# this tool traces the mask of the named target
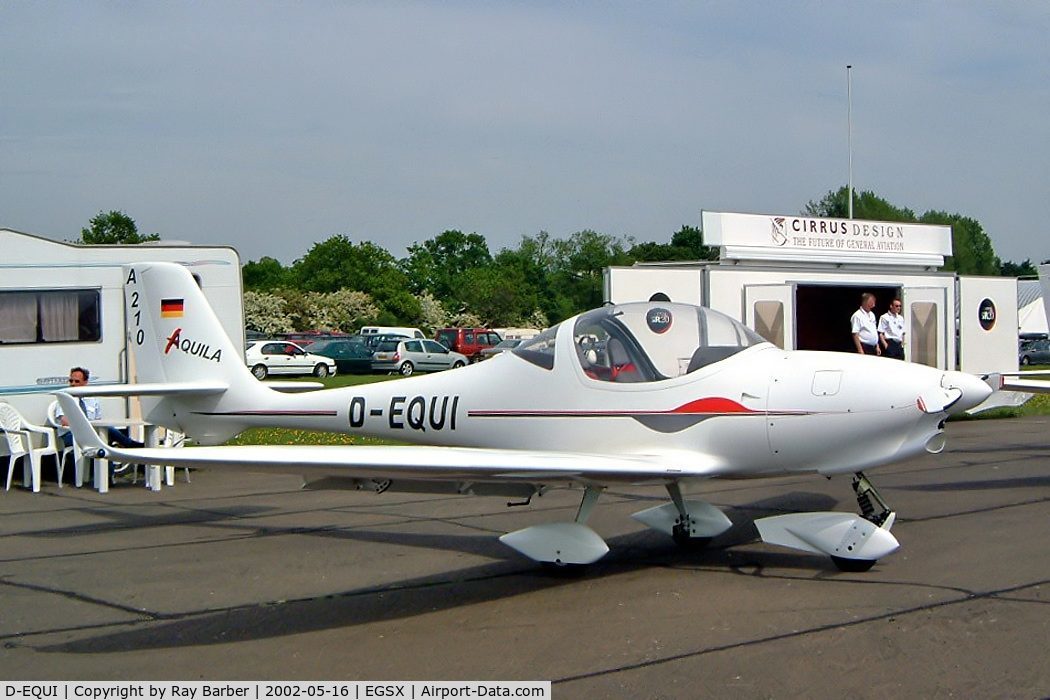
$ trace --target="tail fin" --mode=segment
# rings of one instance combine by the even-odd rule
[[[130,347],[134,353],[139,383],[164,383],[209,380],[224,380],[232,386],[239,382],[254,381],[244,366],[241,350],[233,345],[201,290],[187,269],[177,263],[141,263],[124,266],[126,316]]]
[[[144,417],[152,422],[175,427],[205,443],[219,442],[243,430],[247,426],[202,419],[202,409],[214,409],[225,404],[250,405],[263,401],[271,392],[252,376],[244,363],[242,350],[231,341],[200,288],[188,270],[180,264],[148,262],[124,265],[124,276],[126,320],[137,383],[151,385],[197,385],[224,386],[225,390],[202,396],[165,392],[164,398],[143,400]]]

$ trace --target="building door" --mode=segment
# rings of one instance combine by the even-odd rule
[[[745,305],[744,322],[761,336],[782,349],[791,350],[795,349],[795,311],[794,307],[795,289],[793,284],[759,284],[744,286]]]
[[[947,369],[949,360],[948,343],[952,337],[947,316],[947,289],[943,287],[904,287],[902,297],[903,307],[902,311],[905,317],[905,360],[941,369]]]

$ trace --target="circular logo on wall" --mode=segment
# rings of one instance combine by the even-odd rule
[[[663,308],[654,308],[649,310],[647,317],[647,324],[649,329],[654,333],[661,334],[667,331],[671,327],[673,319],[671,312]]]
[[[982,328],[987,331],[994,327],[996,320],[996,309],[994,303],[991,299],[986,298],[979,304],[979,321]]]

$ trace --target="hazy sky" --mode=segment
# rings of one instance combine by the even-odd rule
[[[493,253],[543,229],[560,238],[586,228],[665,243],[683,224],[699,226],[701,210],[792,214],[848,180],[846,65],[853,64],[853,180],[897,205],[962,213],[981,222],[1003,260],[1050,259],[1050,2],[457,2],[0,2],[0,227],[71,240],[98,210],[123,209],[144,232],[199,243],[235,245],[244,261],[270,255],[288,263],[333,234],[372,241],[402,258],[406,246],[452,228],[485,235]]]

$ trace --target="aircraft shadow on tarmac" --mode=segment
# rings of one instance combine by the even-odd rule
[[[108,653],[217,644],[265,639],[411,617],[526,594],[594,579],[655,568],[695,569],[700,573],[724,570],[749,576],[760,575],[764,568],[808,570],[818,577],[840,575],[826,557],[795,552],[732,549],[757,539],[752,518],[796,509],[833,506],[836,500],[823,494],[795,492],[725,510],[735,525],[702,551],[681,550],[664,535],[647,529],[610,538],[611,553],[602,561],[585,568],[550,568],[537,566],[513,554],[488,535],[436,535],[355,530],[318,532],[321,536],[481,554],[499,560],[470,568],[396,581],[378,586],[295,600],[248,603],[221,609],[193,610],[164,615],[153,615],[133,629],[96,635],[61,644],[36,647],[37,651],[59,653]]]
[[[906,486],[896,486],[895,489],[930,492],[953,491],[961,491],[1028,488],[1044,488],[1050,486],[1050,475],[1036,476],[1013,478],[976,480],[965,481],[921,484]]]
[[[135,530],[173,526],[215,523],[233,519],[254,517],[273,509],[267,507],[247,506],[209,508],[205,510],[197,509],[182,509],[159,515],[152,513],[135,513],[133,507],[126,506],[115,508],[80,508],[79,512],[86,513],[106,519],[101,522],[38,530],[28,531],[20,534],[28,537],[51,538],[64,538],[74,535],[102,534],[126,530]]]

